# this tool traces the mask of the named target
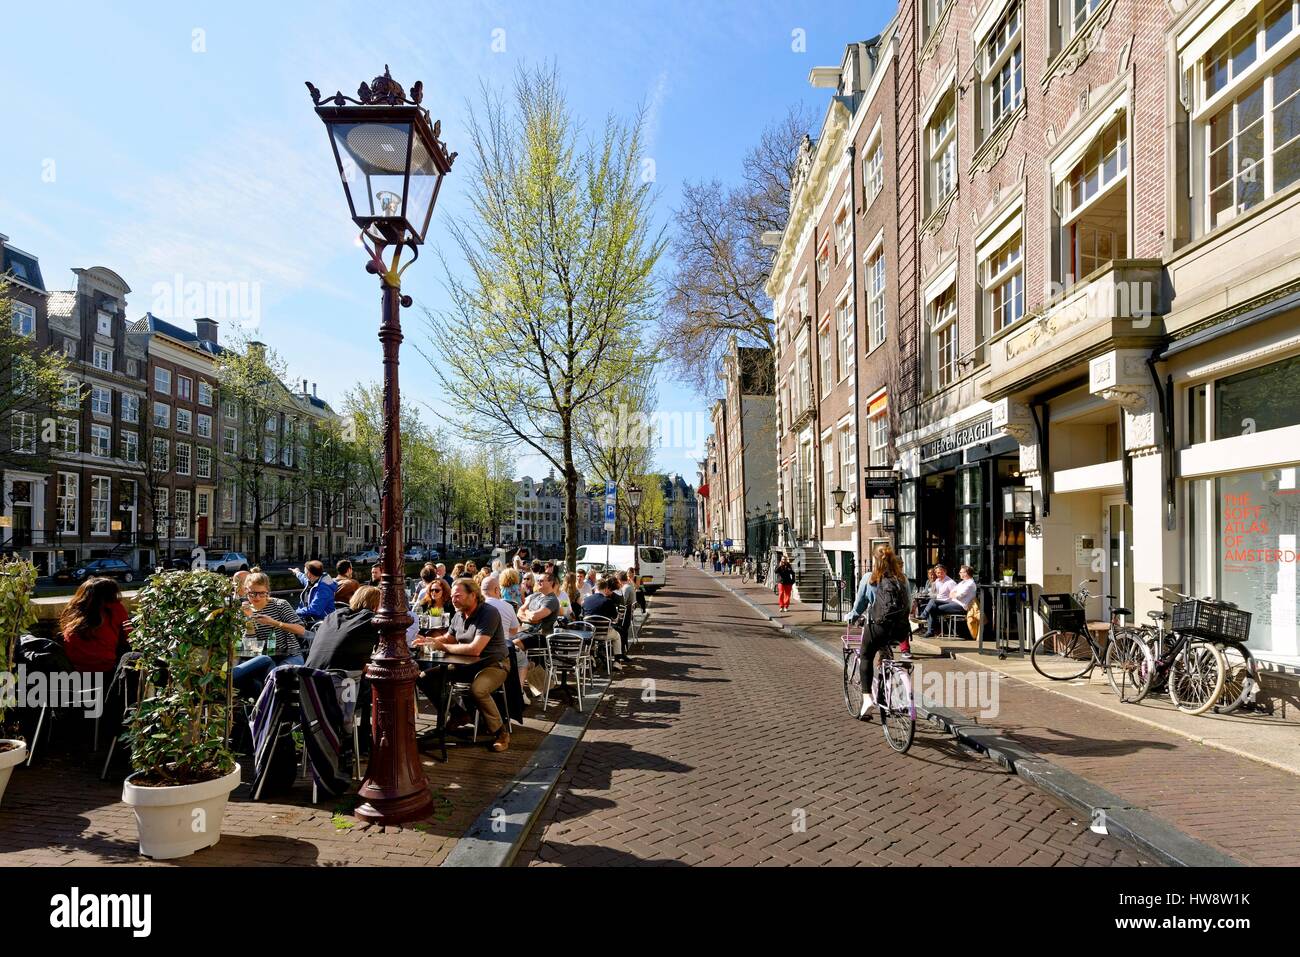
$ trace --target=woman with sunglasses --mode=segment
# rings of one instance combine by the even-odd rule
[[[265,573],[256,572],[248,576],[246,583],[248,600],[243,606],[243,611],[254,631],[255,641],[262,643],[263,653],[236,666],[233,675],[235,687],[241,694],[255,698],[259,696],[266,678],[275,667],[285,664],[303,664],[305,660],[300,640],[305,633],[306,629],[290,602],[270,596],[270,579]]]

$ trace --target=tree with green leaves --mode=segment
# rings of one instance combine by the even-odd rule
[[[38,350],[35,336],[15,327],[15,308],[12,285],[0,276],[0,470],[11,468],[40,469],[48,462],[48,454],[57,439],[52,412],[65,397],[65,382],[70,376],[70,363],[62,352],[52,349]],[[84,389],[69,397],[79,405]]]
[[[380,502],[383,492],[383,392],[380,383],[373,382],[353,388],[345,394],[342,413],[357,456],[353,466],[357,474],[357,500],[365,505],[371,523],[377,526],[380,520]],[[403,402],[399,418],[402,435],[402,455],[400,467],[403,484],[403,520],[415,515],[431,513],[429,486],[439,457],[434,435],[426,428],[415,405]]]
[[[653,415],[657,400],[657,392],[653,383],[653,368],[638,370],[614,386],[608,403],[599,407],[590,406],[579,411],[575,433],[580,466],[588,478],[599,483],[602,495],[605,483],[613,483],[620,489],[615,540],[628,539],[632,515],[622,491],[629,484],[648,474],[654,467],[654,450],[659,438],[656,432]]]
[[[652,272],[665,246],[652,224],[652,185],[642,177],[642,117],[627,124],[610,117],[596,137],[583,137],[554,70],[538,69],[517,74],[510,104],[485,88],[480,108],[470,110],[469,142],[472,165],[467,184],[471,213],[449,225],[467,268],[446,270],[452,308],[429,316],[432,334],[428,358],[449,394],[462,397],[471,437],[526,447],[543,456],[560,473],[566,495],[566,563],[572,568],[576,558],[578,493],[581,481],[577,449],[578,417],[585,408],[607,406],[617,384],[658,356],[641,341],[658,308]]]
[[[500,539],[502,526],[514,516],[516,488],[513,477],[514,463],[506,452],[498,446],[483,444],[473,450],[470,461],[471,490],[479,504],[486,542],[494,544]]]

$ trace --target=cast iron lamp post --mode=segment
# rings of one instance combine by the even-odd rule
[[[633,512],[632,527],[634,547],[639,545],[639,531],[638,526],[639,510],[643,493],[641,487],[635,483],[630,483],[626,489],[629,505]],[[639,566],[639,560],[635,563]]]
[[[385,74],[361,85],[355,98],[338,93],[324,98],[309,81],[306,85],[327,129],[354,223],[361,229],[361,242],[371,256],[366,271],[381,277],[382,317],[378,335],[383,347],[383,483],[380,524],[381,602],[373,620],[381,639],[366,672],[372,686],[372,752],[355,815],[378,824],[398,824],[428,816],[434,808],[419,758],[414,725],[415,682],[419,673],[404,640],[411,621],[404,588],[399,374],[400,306],[411,306],[411,298],[400,293],[401,274],[418,258],[418,247],[424,242],[443,177],[450,171],[455,157],[438,138],[441,122],[430,123],[428,111],[422,107],[422,82],[413,85],[409,97],[385,67]],[[404,248],[411,249],[411,260],[398,268]]]

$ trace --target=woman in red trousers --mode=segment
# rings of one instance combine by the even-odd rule
[[[789,611],[790,607],[793,586],[795,579],[793,567],[788,557],[783,556],[778,564],[775,573],[777,584],[779,607],[780,611]]]

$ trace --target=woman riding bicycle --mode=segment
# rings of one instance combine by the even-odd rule
[[[901,652],[906,655],[910,633],[908,614],[910,606],[909,586],[899,558],[888,545],[881,544],[875,551],[872,570],[866,583],[871,589],[859,589],[859,598],[864,597],[864,592],[871,593],[861,653],[861,686],[864,692],[863,716],[870,712],[873,704],[870,693],[874,670],[874,656],[892,643],[901,643]],[[856,602],[851,621],[861,616]]]

